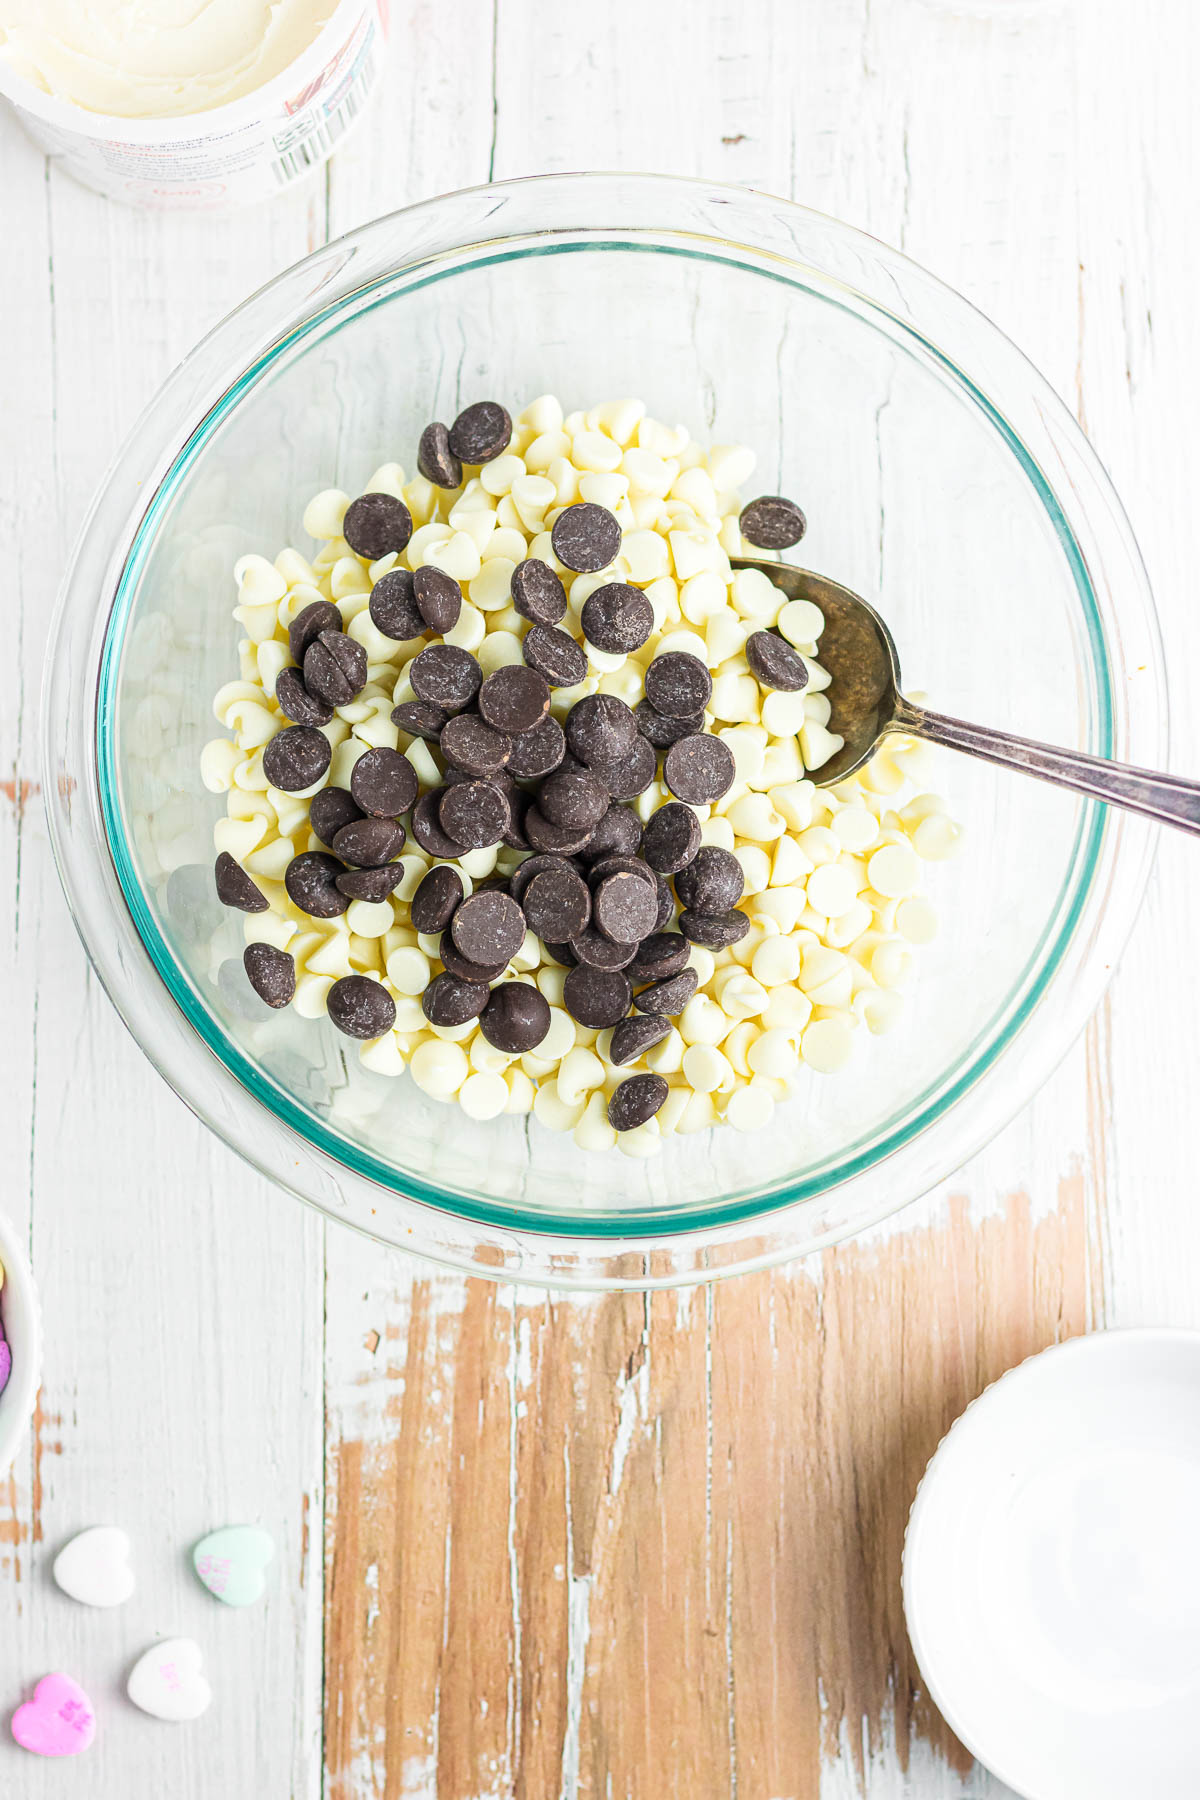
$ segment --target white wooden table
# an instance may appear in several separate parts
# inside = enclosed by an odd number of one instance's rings
[[[865,1242],[709,1293],[566,1303],[433,1273],[306,1215],[220,1149],[145,1064],[88,972],[58,890],[37,795],[37,702],[48,617],[69,544],[110,453],[170,367],[234,302],[329,236],[437,190],[546,169],[654,169],[758,185],[843,217],[898,245],[966,293],[1025,348],[1080,415],[1128,504],[1156,586],[1179,701],[1200,661],[1194,531],[1200,379],[1196,8],[1168,0],[611,0],[604,6],[393,0],[391,73],[371,120],[306,193],[232,220],[147,217],[77,189],[0,116],[0,537],[4,570],[0,667],[0,875],[12,924],[2,933],[2,1208],[28,1225],[49,1337],[37,1431],[0,1496],[0,1712],[6,1717],[44,1671],[72,1670],[105,1714],[87,1765],[43,1765],[0,1736],[0,1793],[31,1800],[69,1792],[97,1800],[482,1800],[586,1797],[995,1800],[1006,1790],[969,1762],[924,1699],[904,1639],[896,1576],[905,1508],[936,1438],[974,1391],[1033,1348],[1096,1324],[1200,1323],[1200,1219],[1190,1132],[1200,1019],[1194,846],[1165,841],[1148,904],[1108,1001],[1038,1101],[954,1181]],[[207,1647],[218,1701],[200,1725],[157,1726],[120,1697],[131,1659],[159,1633],[192,1633]],[[260,1519],[278,1538],[280,1569],[268,1603],[242,1615],[216,1607],[187,1572],[186,1548],[209,1527]],[[53,1550],[77,1528],[120,1522],[137,1540],[140,1592],[120,1613],[89,1613],[58,1594],[48,1576]],[[1173,765],[1200,771],[1200,721],[1179,705]]]

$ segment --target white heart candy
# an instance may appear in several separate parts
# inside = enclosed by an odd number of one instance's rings
[[[134,1593],[135,1579],[130,1561],[131,1545],[126,1533],[117,1527],[101,1526],[85,1530],[69,1541],[59,1553],[53,1564],[54,1579],[63,1591],[80,1602],[97,1607],[109,1607],[123,1604]]]
[[[143,1711],[159,1719],[176,1722],[197,1718],[206,1711],[212,1700],[211,1688],[203,1673],[203,1654],[198,1644],[186,1637],[158,1643],[145,1652],[133,1668],[126,1685],[129,1698]]]

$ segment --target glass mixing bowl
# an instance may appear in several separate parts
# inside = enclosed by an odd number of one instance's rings
[[[966,758],[945,757],[939,781],[968,832],[964,853],[930,873],[943,931],[925,950],[901,1028],[861,1044],[848,1071],[810,1079],[765,1132],[674,1137],[651,1162],[587,1153],[528,1118],[476,1123],[400,1081],[369,1075],[329,1023],[268,1015],[240,980],[241,915],[222,914],[211,896],[212,823],[225,809],[197,774],[215,688],[236,673],[233,562],[298,543],[306,499],[329,484],[354,492],[385,459],[413,467],[420,428],[485,395],[517,408],[547,389],[571,408],[629,394],[708,441],[749,443],[760,455],[753,490],[795,495],[811,520],[802,561],[878,601],[900,644],[907,683],[948,711],[1047,740],[1153,765],[1165,757],[1165,698],[1152,599],[1118,500],[1071,416],[1021,355],[961,298],[873,239],[781,200],[721,186],[649,177],[580,175],[459,192],[383,219],[311,255],[249,300],[190,355],[143,416],[94,505],[65,585],[49,668],[45,712],[46,790],[59,869],[96,972],[144,1050],[191,1108],[248,1160],[305,1200],[388,1241],[472,1271],[560,1285],[645,1286],[709,1278],[813,1249],[895,1210],[950,1172],[1031,1097],[1092,1010],[1131,925],[1148,872],[1153,832],[1139,822]]]

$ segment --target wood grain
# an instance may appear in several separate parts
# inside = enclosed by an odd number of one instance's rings
[[[628,1797],[818,1795],[823,1762],[846,1752],[862,1780],[870,1759],[892,1745],[902,1771],[918,1738],[964,1773],[971,1765],[921,1691],[905,1635],[898,1585],[904,1526],[920,1473],[948,1424],[990,1381],[1034,1351],[1088,1329],[1098,1279],[1082,1184],[1070,1179],[1038,1222],[1024,1193],[974,1230],[964,1195],[954,1196],[942,1221],[871,1247],[841,1246],[808,1266],[730,1281],[708,1293],[610,1296],[587,1303],[517,1297],[478,1281],[447,1311],[445,1281],[421,1276],[394,1297],[379,1387],[403,1397],[366,1427],[361,1393],[330,1419],[326,1682],[331,1800],[371,1795]]]
[[[1026,1351],[1097,1322],[1200,1324],[1200,1226],[1186,1107],[1200,1047],[1192,846],[1168,840],[1146,914],[1103,1011],[1034,1103],[947,1188],[867,1240],[804,1266],[693,1295],[573,1302],[465,1283],[316,1224],[225,1155],[153,1076],[89,976],[58,893],[37,800],[36,695],[56,581],[102,466],[170,366],[244,294],[333,233],[444,188],[549,169],[638,167],[742,182],[802,200],[898,243],[997,318],[1083,418],[1132,513],[1156,586],[1181,694],[1200,657],[1193,536],[1200,260],[1190,223],[1200,171],[1194,87],[1200,11],[1171,0],[668,0],[550,9],[522,0],[457,8],[396,0],[384,103],[308,191],[231,219],[146,217],[75,189],[0,110],[0,217],[13,266],[0,289],[0,539],[5,547],[5,654],[0,660],[0,983],[7,1027],[0,1035],[0,1205],[29,1232],[50,1340],[38,1429],[0,1495],[0,1712],[49,1666],[71,1666],[106,1710],[84,1777],[89,1800],[267,1795],[304,1800],[545,1800],[684,1793],[706,1800],[1002,1800],[1005,1789],[968,1763],[923,1700],[904,1642],[895,1576],[904,1514],[925,1455],[961,1404]],[[181,1555],[191,1536],[231,1515],[269,1519],[280,1540],[280,1589],[262,1612],[235,1620],[193,1591]],[[217,1674],[218,1708],[197,1731],[150,1728],[120,1698],[121,1673],[153,1634],[186,1628],[203,1640]],[[120,1619],[83,1615],[49,1586],[48,1558],[69,1531],[107,1517],[136,1532],[144,1587]],[[19,1756],[0,1732],[0,1791],[42,1800],[63,1774]],[[1200,769],[1200,719],[1178,704],[1173,764]]]

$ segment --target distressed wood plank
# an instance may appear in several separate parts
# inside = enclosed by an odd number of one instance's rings
[[[185,1799],[246,1786],[309,1800],[320,1788],[321,1515],[321,1230],[235,1160],[171,1096],[125,1032],[86,966],[55,877],[36,788],[36,704],[53,597],[71,539],[109,456],[167,370],[244,291],[305,250],[324,201],[313,194],[258,221],[154,219],[113,206],[67,181],[29,144],[6,109],[0,121],[1,208],[9,241],[21,244],[23,275],[0,293],[0,330],[9,349],[0,467],[9,583],[0,758],[17,804],[0,798],[0,856],[15,927],[4,934],[0,975],[10,1023],[0,1054],[9,1095],[4,1208],[26,1218],[47,1324],[44,1381],[35,1436],[0,1498],[0,1702],[6,1717],[47,1669],[71,1668],[102,1710],[103,1732],[88,1762],[88,1795],[115,1800],[137,1783]],[[151,1729],[122,1696],[131,1660],[162,1633],[192,1634],[207,1648],[222,1725],[200,1754],[191,1735]],[[261,1519],[279,1544],[278,1581],[269,1604],[240,1617],[214,1604],[187,1569],[187,1547],[215,1524]],[[128,1528],[136,1545],[140,1590],[118,1616],[70,1603],[49,1580],[51,1555],[76,1529],[109,1519]],[[0,1789],[35,1800],[58,1785],[54,1766],[19,1752],[0,1732]]]
[[[898,1586],[903,1530],[920,1472],[947,1425],[992,1379],[1036,1350],[1088,1329],[1095,1273],[1082,1187],[1066,1182],[1054,1208],[1037,1221],[1024,1193],[976,1228],[961,1194],[938,1222],[873,1246],[844,1246],[793,1270],[748,1277],[687,1297],[524,1298],[483,1284],[417,1277],[399,1258],[390,1259],[395,1286],[330,1310],[331,1339],[379,1336],[388,1364],[331,1399],[337,1502],[329,1517],[327,1668],[331,1797],[617,1796],[631,1799],[725,1793],[817,1796],[824,1766],[842,1756],[862,1780],[886,1756],[903,1772],[914,1748],[932,1747],[950,1771],[971,1766],[923,1695],[905,1638]]]
[[[149,219],[112,208],[51,176],[6,116],[0,120],[0,213],[35,274],[0,295],[8,363],[0,509],[20,603],[20,659],[0,669],[0,872],[17,921],[2,954],[12,1022],[0,1052],[9,1148],[4,1206],[29,1224],[55,1334],[37,1438],[0,1497],[0,1595],[17,1631],[0,1639],[4,1693],[68,1642],[110,1696],[118,1673],[102,1637],[33,1579],[51,1545],[95,1508],[153,1534],[164,1502],[178,1536],[209,1506],[258,1508],[286,1493],[285,1606],[220,1640],[233,1699],[201,1762],[186,1735],[151,1738],[128,1716],[88,1765],[96,1800],[128,1792],[133,1769],[185,1800],[255,1771],[261,1791],[315,1792],[321,1727],[312,1521],[320,1514],[318,1229],[214,1148],[143,1065],[82,968],[52,876],[31,787],[37,666],[61,551],[109,451],[168,365],[243,293],[334,230],[444,187],[542,168],[637,166],[748,181],[874,229],[964,289],[1022,343],[1085,420],[1129,503],[1152,569],[1176,666],[1195,667],[1190,531],[1194,459],[1180,418],[1196,386],[1195,245],[1182,228],[1200,169],[1191,92],[1198,20],[1171,0],[1150,0],[1131,33],[1125,7],[1019,0],[852,0],[615,4],[601,19],[504,0],[469,20],[411,0],[396,7],[386,102],[305,197],[233,221]],[[944,1192],[859,1245],[811,1266],[690,1297],[572,1302],[475,1288],[331,1231],[328,1250],[327,1791],[340,1800],[673,1791],[799,1796],[997,1800],[1001,1787],[967,1766],[921,1698],[902,1642],[894,1577],[905,1495],[944,1423],[1006,1360],[1094,1321],[1200,1323],[1193,1271],[1200,1243],[1178,1084],[1197,1060],[1188,845],[1169,841],[1145,918],[1108,1003],[1040,1098]],[[177,1568],[160,1561],[146,1575],[147,1631],[198,1602]],[[248,1700],[264,1657],[277,1672],[276,1704],[260,1728]],[[1176,767],[1200,767],[1200,727],[1177,715]],[[46,1773],[0,1747],[0,1773],[42,1792]],[[279,1296],[260,1304],[262,1268]]]

